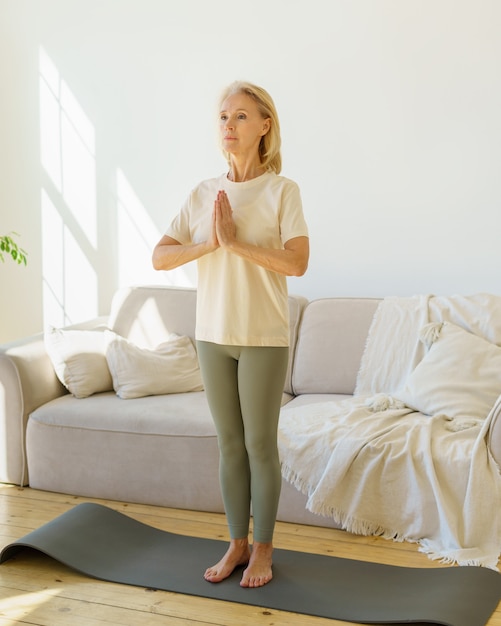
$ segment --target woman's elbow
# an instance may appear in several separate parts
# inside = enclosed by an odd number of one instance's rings
[[[165,264],[163,261],[162,256],[159,251],[158,247],[159,246],[155,247],[153,251],[151,260],[152,262],[153,269],[157,270],[161,270],[165,269]]]
[[[160,269],[158,259],[154,251],[151,258],[153,269],[158,270]]]
[[[308,262],[306,261],[307,262],[298,263],[291,273],[291,276],[301,277],[302,276],[306,273],[308,266]]]
[[[303,252],[297,256],[294,266],[293,270],[294,270],[292,275],[298,277],[303,276],[306,272],[308,268],[309,258],[309,248],[310,247],[306,246]]]
[[[308,269],[309,255],[309,239],[306,237],[298,237],[286,243],[285,247],[291,254],[290,260],[289,275],[299,277],[304,275]]]
[[[294,263],[289,267],[288,275],[298,277],[302,276],[306,273],[308,266],[308,257],[302,257],[295,259]]]

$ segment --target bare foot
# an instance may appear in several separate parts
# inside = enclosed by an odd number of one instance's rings
[[[228,550],[219,562],[205,571],[204,576],[205,580],[214,583],[220,582],[231,575],[235,568],[241,565],[245,565],[249,563],[250,555],[250,550],[247,538],[243,539],[231,540]]]
[[[242,579],[240,583],[242,587],[254,588],[263,586],[272,580],[272,559],[273,547],[272,543],[264,543],[254,542],[248,567],[244,571]]]

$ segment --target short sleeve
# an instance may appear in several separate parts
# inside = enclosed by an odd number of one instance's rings
[[[300,190],[297,184],[293,181],[287,180],[283,190],[282,199],[282,203],[280,213],[280,234],[283,245],[289,240],[296,237],[304,236],[308,236],[308,228],[304,217]]]
[[[184,203],[180,211],[172,221],[166,230],[164,235],[171,237],[180,243],[186,245],[192,242],[190,226],[190,217],[191,193]]]

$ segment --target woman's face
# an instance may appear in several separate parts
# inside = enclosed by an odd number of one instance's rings
[[[262,137],[267,133],[270,127],[270,119],[261,116],[256,102],[249,95],[242,93],[237,93],[226,98],[222,104],[219,120],[219,125],[223,150],[234,155],[241,155],[258,154],[259,145]]]

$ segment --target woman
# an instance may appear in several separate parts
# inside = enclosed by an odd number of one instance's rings
[[[198,264],[196,336],[197,348],[205,389],[217,432],[220,452],[220,482],[230,534],[230,546],[220,561],[207,569],[204,576],[207,581],[218,582],[228,577],[237,566],[246,565],[240,584],[244,587],[262,587],[272,579],[273,534],[281,486],[281,473],[277,445],[278,420],[288,361],[289,330],[286,275],[302,276],[307,268],[309,253],[308,231],[304,220],[299,189],[294,182],[279,176],[281,166],[279,121],[273,101],[265,90],[249,83],[236,82],[227,88],[220,101],[219,127],[222,147],[230,168],[222,176],[202,182],[192,191],[181,210],[154,249],[153,264],[157,270],[169,270],[196,259]],[[253,543],[251,551],[248,539],[251,503],[253,520]]]

